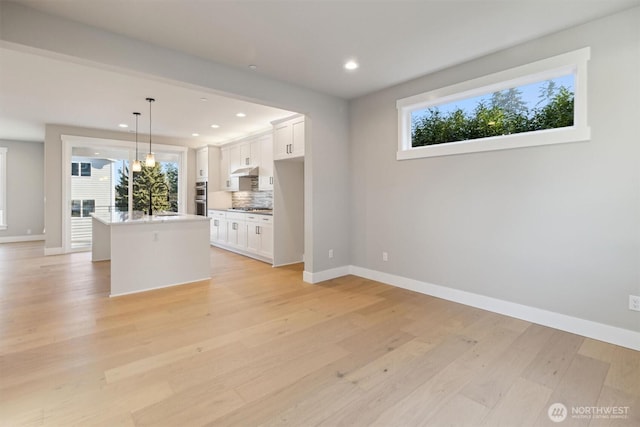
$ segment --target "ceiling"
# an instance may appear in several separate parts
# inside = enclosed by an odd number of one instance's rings
[[[116,33],[239,68],[256,65],[256,73],[332,95],[349,99],[423,75],[640,4],[640,0],[475,0],[380,1],[360,0],[237,1],[167,0],[145,1],[123,0],[15,0],[29,7]],[[193,139],[201,144],[222,142],[268,127],[270,121],[292,113],[218,96],[195,89],[65,62],[28,53],[0,49],[0,139],[43,140],[45,122],[116,130],[119,123],[133,124],[132,110],[142,111],[141,130],[148,131],[148,104],[143,100],[152,94],[157,100],[153,106],[153,134]],[[361,66],[355,71],[345,71],[342,64],[349,59],[356,59]],[[243,120],[234,116],[241,111],[248,115]],[[220,129],[211,129],[210,124],[220,124]]]

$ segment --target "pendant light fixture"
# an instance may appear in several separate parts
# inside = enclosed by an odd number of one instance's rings
[[[152,137],[151,126],[152,122],[151,111],[151,104],[156,100],[153,98],[145,98],[147,99],[145,100],[149,102],[149,120],[150,124],[149,128],[149,152],[146,157],[145,163],[146,167],[154,167],[155,165],[155,157],[153,153],[152,152]]]
[[[134,112],[136,125],[135,130],[136,153],[136,157],[134,163],[133,161],[132,170],[134,172],[140,172],[141,170],[141,163],[139,159],[138,158],[138,120],[141,113],[137,112]]]

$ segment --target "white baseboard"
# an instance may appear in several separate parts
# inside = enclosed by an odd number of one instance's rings
[[[304,281],[312,284],[350,274],[409,290],[497,313],[590,338],[640,351],[640,332],[609,325],[529,306],[443,286],[428,283],[404,277],[351,265],[313,273],[304,271],[303,276]]]
[[[37,241],[41,241],[45,240],[45,236],[43,235],[22,235],[20,236],[10,236],[0,237],[0,243],[13,243],[18,242]]]
[[[273,266],[274,268],[281,267],[298,264],[302,263],[304,261],[291,261],[293,262],[289,262],[277,264],[273,264]]]
[[[350,266],[342,266],[331,269],[313,273],[306,271],[303,272],[303,281],[309,283],[313,284],[350,274]]]
[[[44,255],[47,256],[64,254],[64,251],[62,247],[46,248],[45,246],[44,251]]]

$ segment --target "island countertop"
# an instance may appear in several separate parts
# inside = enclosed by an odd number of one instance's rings
[[[134,211],[131,215],[127,212],[92,213],[92,217],[98,221],[106,225],[124,225],[145,224],[170,223],[200,221],[209,221],[210,218],[203,216],[187,214],[171,213],[160,213],[150,216],[141,211]]]

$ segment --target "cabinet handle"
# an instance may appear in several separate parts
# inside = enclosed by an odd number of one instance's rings
[[[245,157],[245,165],[249,165],[250,164],[249,160],[251,160],[247,157],[246,159]]]
[[[272,184],[273,184],[273,177],[271,177],[273,176],[269,177],[269,183]]]
[[[214,219],[214,226],[217,226],[215,227],[219,226],[219,221],[216,219]]]
[[[226,187],[230,187],[230,182],[228,179],[226,182]]]
[[[256,226],[256,234],[260,235],[258,234],[260,234],[260,227],[258,226]]]

